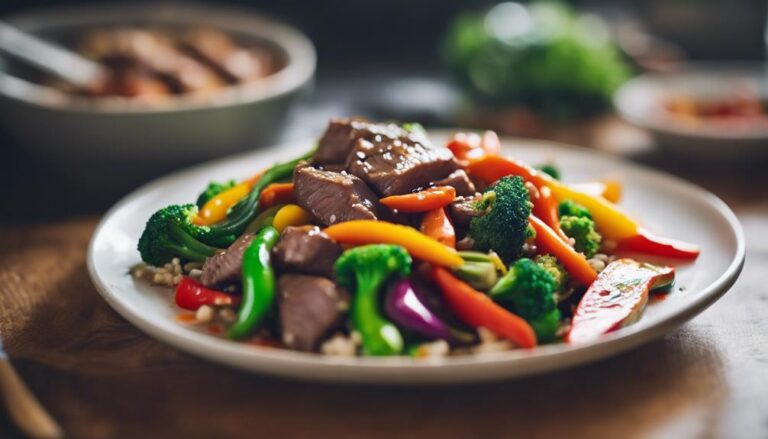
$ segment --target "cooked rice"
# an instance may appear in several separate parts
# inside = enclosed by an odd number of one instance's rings
[[[339,333],[336,334],[326,341],[321,346],[321,352],[325,355],[352,357],[356,356],[358,348],[361,344],[361,337],[359,333],[353,331],[349,336]]]
[[[449,355],[450,351],[450,346],[446,341],[442,340],[436,340],[436,341],[425,343],[423,343],[416,348],[415,356],[419,358],[442,357]]]
[[[171,262],[167,263],[161,267],[157,267],[142,263],[138,264],[131,269],[132,276],[137,279],[142,279],[147,281],[154,285],[173,287],[179,284],[184,274],[189,274],[190,271],[203,266],[198,263],[188,263],[182,266],[179,258],[173,258]]]

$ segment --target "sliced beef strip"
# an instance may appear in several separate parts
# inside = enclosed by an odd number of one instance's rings
[[[353,118],[349,119],[332,119],[318,144],[318,149],[314,156],[314,161],[319,164],[344,164],[356,141],[361,138],[371,140],[378,138],[396,139],[408,137],[408,132],[395,124],[376,124],[360,118]]]
[[[476,194],[476,189],[474,184],[463,169],[458,169],[446,177],[440,180],[434,182],[434,186],[453,186],[458,196],[468,196]]]
[[[449,205],[448,210],[449,215],[455,226],[464,228],[468,227],[472,218],[482,216],[482,213],[478,211],[474,208],[475,203],[481,199],[482,195],[478,194],[475,196],[457,198],[454,202]]]
[[[242,262],[242,258],[245,251],[251,243],[254,237],[252,234],[245,234],[239,238],[224,251],[216,254],[206,260],[202,268],[201,281],[205,286],[211,287],[236,281],[241,278]]]
[[[334,264],[342,252],[341,246],[335,242],[317,226],[305,226],[301,227],[286,227],[283,231],[277,244],[274,249],[274,263],[280,270],[319,275],[332,278]]]
[[[454,160],[451,151],[446,148],[433,146],[424,139],[409,138],[392,140],[388,138],[380,137],[371,141],[364,139],[358,139],[347,159],[347,168],[350,173],[359,177],[370,185],[380,194],[385,196],[409,193],[416,189],[426,187],[431,183],[442,178],[456,170],[458,166]]]
[[[329,279],[322,277],[297,274],[285,274],[279,277],[277,285],[280,326],[283,343],[290,348],[305,351],[313,351],[317,349],[320,342],[330,331],[341,325],[343,318],[349,307],[350,298],[348,292]]]
[[[294,173],[294,190],[298,204],[310,212],[317,221],[327,225],[351,220],[364,219],[377,220],[379,206],[378,198],[364,182],[353,175],[322,170],[306,165],[298,165]]]

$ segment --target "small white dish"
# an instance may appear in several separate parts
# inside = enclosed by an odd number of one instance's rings
[[[668,112],[664,105],[670,98],[682,95],[693,99],[714,100],[733,97],[733,93],[739,90],[747,90],[764,102],[768,97],[768,64],[756,63],[700,63],[680,64],[669,72],[643,74],[625,83],[614,95],[614,105],[621,116],[631,124],[648,130],[656,137],[658,146],[693,158],[741,158],[759,155],[768,157],[768,124],[734,127],[725,124],[701,122],[694,124],[683,123]]]
[[[695,263],[677,265],[677,284],[665,300],[652,302],[638,323],[617,331],[593,343],[576,346],[565,344],[546,345],[530,350],[518,350],[484,355],[426,359],[413,359],[406,357],[378,358],[348,358],[324,356],[233,342],[207,333],[204,329],[179,322],[176,318],[180,310],[173,304],[173,290],[165,288],[152,287],[129,276],[129,268],[140,261],[136,245],[146,220],[158,208],[173,203],[191,202],[209,181],[247,177],[276,161],[292,158],[309,149],[314,142],[309,140],[225,158],[175,173],[147,184],[126,197],[107,213],[94,234],[88,251],[88,267],[92,280],[103,297],[114,309],[144,332],[179,349],[221,363],[256,372],[300,379],[342,382],[420,384],[475,382],[517,377],[561,369],[611,356],[664,335],[705,309],[726,292],[738,277],[744,261],[745,243],[740,224],[730,209],[713,194],[672,176],[592,151],[540,141],[503,138],[504,153],[535,163],[553,160],[562,170],[566,181],[581,182],[594,180],[607,174],[620,175],[625,188],[621,206],[636,217],[649,229],[664,235],[700,244],[703,252]],[[444,143],[450,133],[444,131],[430,133],[436,143]]]

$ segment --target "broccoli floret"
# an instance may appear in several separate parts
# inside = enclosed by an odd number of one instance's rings
[[[220,193],[233,187],[238,183],[233,179],[224,183],[214,182],[210,182],[207,187],[198,197],[196,201],[197,208],[202,208],[208,201]]]
[[[572,216],[579,217],[592,218],[591,214],[587,208],[571,200],[566,200],[559,204],[559,216]]]
[[[530,323],[540,341],[548,341],[554,338],[560,322],[560,313],[556,306],[555,297],[557,282],[547,269],[528,258],[522,258],[509,267],[508,273],[489,291],[489,295],[495,300],[508,307]]]
[[[569,216],[562,216],[560,219],[560,226],[564,233],[575,240],[575,244],[574,248],[578,251],[583,253],[588,258],[593,257],[596,253],[600,246],[602,238],[600,234],[595,230],[595,224],[593,220],[587,217]]]
[[[529,218],[532,207],[527,189],[521,177],[502,177],[494,186],[486,190],[481,200],[476,204],[475,208],[486,213],[471,220],[469,233],[473,240],[475,249],[483,251],[494,250],[504,261],[511,261],[520,255],[524,243],[533,236],[533,232],[529,225]]]
[[[549,164],[545,164],[537,166],[537,169],[546,174],[557,180],[560,180],[561,175],[559,169],[554,166],[555,165]]]
[[[143,261],[156,266],[160,266],[177,256],[190,261],[202,261],[206,258],[213,255],[217,248],[201,243],[200,238],[209,232],[209,228],[195,225],[190,221],[197,213],[197,207],[191,203],[186,205],[172,205],[161,209],[150,217],[138,242],[138,248]]]
[[[553,255],[547,254],[539,255],[534,258],[534,261],[548,272],[552,276],[556,283],[555,291],[558,292],[563,290],[568,283],[569,277],[567,271]]]
[[[403,277],[410,274],[412,258],[402,246],[383,244],[373,244],[350,249],[344,252],[335,263],[335,271],[338,283],[355,292],[351,311],[353,324],[362,337],[364,353],[368,355],[396,355],[402,352],[404,343],[401,335],[396,326],[384,317],[380,308],[380,294],[387,280],[393,276]]]

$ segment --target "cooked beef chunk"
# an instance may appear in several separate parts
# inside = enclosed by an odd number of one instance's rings
[[[251,243],[254,237],[252,234],[245,234],[239,238],[224,251],[208,258],[203,265],[201,277],[201,282],[206,286],[210,287],[236,281],[241,278],[242,258],[245,251]]]
[[[407,138],[394,140],[382,137],[372,140],[360,139],[356,142],[347,160],[347,168],[350,173],[359,177],[373,187],[376,191],[385,196],[408,193],[416,189],[428,186],[431,182],[441,179],[458,168],[450,149],[432,146],[426,139]]]
[[[306,351],[316,350],[322,338],[332,330],[340,325],[349,307],[349,293],[328,278],[298,274],[284,274],[278,280],[277,287],[281,334],[284,344],[289,348]]]
[[[476,194],[476,189],[474,184],[463,169],[458,169],[445,178],[434,182],[434,186],[450,186],[454,187],[458,196],[468,196]]]
[[[357,219],[377,219],[378,211],[378,198],[363,181],[353,175],[322,170],[306,165],[298,165],[294,173],[294,190],[298,204],[310,212],[317,221],[327,225]]]
[[[462,197],[458,198],[452,203],[449,206],[448,212],[450,217],[453,221],[454,225],[464,228],[468,227],[472,218],[482,216],[482,213],[476,210],[474,206],[477,201],[483,196],[479,194],[471,197]]]
[[[282,270],[320,275],[331,278],[333,277],[333,265],[342,252],[342,248],[316,226],[304,226],[302,227],[288,227],[283,231],[277,244],[274,249],[274,261],[276,266]]]
[[[362,119],[332,119],[318,144],[318,149],[314,156],[314,161],[319,164],[344,164],[357,139],[367,139],[372,141],[378,137],[392,139],[405,138],[410,134],[396,124],[375,124]]]

